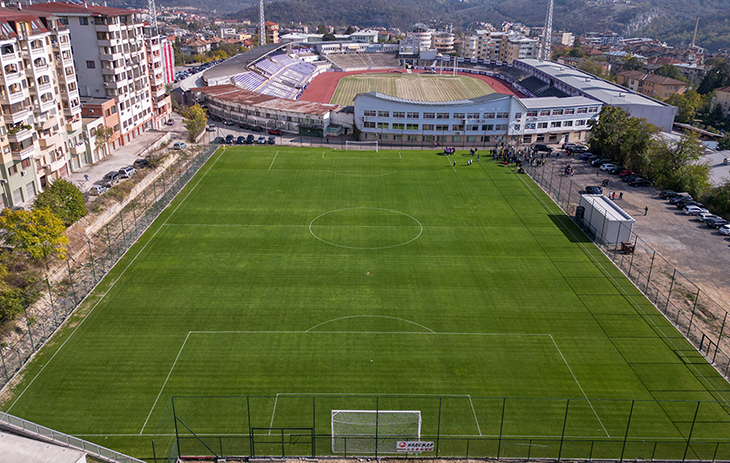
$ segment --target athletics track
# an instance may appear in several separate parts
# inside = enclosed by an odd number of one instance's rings
[[[382,70],[353,71],[347,72],[325,72],[315,77],[310,83],[308,87],[303,93],[299,100],[323,103],[330,103],[339,82],[343,78],[352,75],[367,73],[388,73],[388,69]],[[516,96],[519,98],[525,98],[522,94],[513,89],[507,84],[500,80],[489,76],[462,72],[457,72],[457,75],[479,79],[487,83],[497,93]],[[452,72],[444,70],[444,75],[452,75]],[[422,73],[424,70],[414,70],[413,73]]]

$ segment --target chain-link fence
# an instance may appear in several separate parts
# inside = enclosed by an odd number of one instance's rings
[[[77,238],[70,243],[67,253],[68,258],[53,268],[47,268],[47,276],[32,291],[35,300],[25,303],[21,314],[13,319],[0,320],[0,325],[4,330],[0,347],[0,387],[4,387],[33,354],[74,311],[80,303],[103,278],[211,156],[215,150],[216,146],[205,146],[197,152],[184,151],[134,198],[90,238]]]
[[[581,197],[581,187],[552,163],[544,165],[532,165],[528,162],[523,164],[524,170],[553,200],[559,207],[579,225],[594,242],[654,305],[726,379],[730,379],[730,322],[727,310],[709,296],[626,225],[620,225],[616,236],[630,236],[624,241],[631,244],[627,247],[620,242],[607,242],[598,238],[579,220],[575,218]],[[688,362],[692,363],[697,352],[686,352]]]
[[[391,456],[399,454],[397,443],[403,441],[433,442],[433,450],[420,453],[426,457],[477,458],[564,459],[712,461],[730,459],[730,445],[727,404],[718,402],[634,400],[547,399],[531,398],[483,398],[466,396],[372,395],[332,395],[281,394],[274,396],[200,397],[172,397],[152,440],[155,461],[172,461],[179,456],[232,457],[276,457]],[[334,437],[331,417],[333,410],[364,411],[381,415],[383,424],[352,431],[349,435],[339,433]],[[415,440],[409,427],[400,437],[386,418],[387,412],[399,411],[420,412],[421,421],[420,436]]]

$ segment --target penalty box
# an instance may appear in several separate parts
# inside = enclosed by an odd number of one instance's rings
[[[331,410],[419,410],[422,416],[422,436],[482,436],[514,435],[521,436],[554,436],[560,434],[565,415],[565,400],[531,399],[510,400],[506,407],[500,397],[585,397],[584,392],[554,340],[548,334],[472,333],[438,333],[415,330],[406,332],[327,330],[328,324],[312,331],[193,331],[188,334],[150,413],[148,428],[159,421],[170,398],[174,396],[176,413],[194,433],[246,434],[250,428],[312,427],[318,435],[331,433]],[[589,401],[575,400],[570,412],[580,424],[580,428],[570,432],[585,436],[604,437],[621,431],[602,421],[596,407]],[[534,420],[535,409],[540,409],[542,420]]]

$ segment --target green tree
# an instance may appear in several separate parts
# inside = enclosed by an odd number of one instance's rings
[[[42,276],[38,266],[31,263],[28,259],[11,252],[5,252],[0,257],[0,319],[12,319],[23,313],[25,307],[37,301],[41,295],[37,284]]]
[[[730,150],[730,132],[725,132],[721,138],[718,142],[718,148],[721,150]],[[730,196],[728,199],[730,200]]]
[[[95,132],[95,150],[103,149],[105,156],[109,154],[107,142],[113,137],[114,133],[114,129],[112,127],[98,126]]]
[[[335,41],[337,40],[334,34],[330,33],[327,33],[323,35],[323,41]]]
[[[577,47],[573,47],[568,53],[568,56],[578,58],[585,58],[586,56],[585,52],[581,51],[583,50]]]
[[[687,191],[698,197],[703,194],[709,189],[709,165],[698,162],[704,153],[704,147],[695,132],[686,132],[678,141],[662,137],[658,138],[653,144],[649,153],[651,173],[657,184],[662,187],[679,191]]]
[[[344,34],[347,35],[353,34],[355,32],[355,28],[352,26],[348,26],[345,31]]]
[[[597,121],[593,121],[589,123],[592,132],[590,142],[591,150],[613,160],[616,163],[640,172],[648,166],[647,152],[654,136],[658,133],[658,129],[644,119],[634,118],[624,109],[612,106],[604,106]]]
[[[12,211],[6,209],[0,216],[0,228],[5,234],[4,239],[7,244],[17,250],[26,251],[34,260],[43,260],[52,256],[64,258],[68,239],[65,234],[65,228],[62,220],[49,209],[43,208],[29,211],[21,210]]]
[[[321,24],[317,27],[317,33],[320,34],[325,34],[327,33],[327,29],[326,29],[325,25]]]
[[[643,64],[641,60],[633,56],[628,55],[624,60],[623,64],[623,68],[625,71],[634,70],[640,71],[643,70]]]
[[[206,110],[202,108],[199,104],[190,107],[183,111],[184,123],[189,133],[189,140],[194,143],[197,137],[203,132],[207,123],[207,117]]]
[[[724,86],[730,85],[730,64],[727,60],[718,58],[718,59],[713,60],[712,68],[703,79],[698,88],[698,93],[705,94]]]
[[[677,107],[678,111],[677,121],[683,123],[690,123],[694,120],[699,109],[702,103],[702,96],[692,89],[682,94],[674,94],[669,97],[666,102]]]
[[[47,187],[36,198],[33,204],[33,209],[49,209],[62,220],[65,226],[67,227],[87,214],[84,198],[80,190],[74,184],[62,179],[57,179]]]
[[[666,77],[671,78],[685,82],[688,80],[682,75],[677,67],[670,64],[667,64],[660,67],[654,71],[655,74]]]

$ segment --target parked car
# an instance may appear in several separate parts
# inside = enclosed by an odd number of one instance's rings
[[[121,178],[129,178],[133,175],[136,174],[136,170],[133,166],[129,166],[121,169],[119,171]]]
[[[729,236],[730,234],[730,224],[726,224],[719,228],[718,231],[723,235]]]
[[[233,126],[234,124],[234,122],[229,120],[226,120],[224,123],[225,126]]]
[[[186,143],[182,142],[176,142],[172,147],[173,150],[181,150],[186,148]]]
[[[269,145],[275,145],[276,141],[276,138],[273,136],[269,136],[267,141]]]
[[[673,197],[674,198],[669,199],[669,203],[671,204],[675,204],[675,205],[682,201],[692,200],[692,199],[691,195],[687,194],[679,194]]]
[[[225,139],[226,138],[218,136],[220,137],[216,137],[213,142],[215,144],[225,144]]]
[[[718,229],[730,223],[726,220],[721,218],[717,219],[708,219],[706,222],[707,225],[712,228]]]
[[[612,161],[608,159],[600,158],[602,159],[597,159],[592,161],[591,164],[592,167],[599,167],[604,164],[609,163]]]
[[[166,121],[166,125],[170,126],[174,125],[174,121],[173,119],[169,119]]]
[[[246,144],[253,144],[255,140],[255,136],[251,134],[249,134],[246,139]]]
[[[259,126],[252,126],[250,130],[254,131],[255,132],[263,132],[264,130],[264,128]]]
[[[597,186],[586,186],[586,190],[587,194],[602,194],[602,190],[601,187]]]
[[[690,199],[685,201],[679,202],[675,205],[678,209],[682,209],[687,206],[692,205],[694,205],[700,207],[704,207],[704,205],[703,204]]]
[[[106,187],[102,185],[92,185],[89,191],[89,194],[96,196],[100,195],[107,191],[107,187]]]
[[[636,174],[632,171],[628,169],[625,169],[620,172],[619,173],[619,177],[623,178],[635,175]]]
[[[118,171],[114,171],[106,174],[102,179],[102,185],[108,188],[110,188],[120,182],[121,176]]]
[[[135,160],[132,166],[138,169],[146,168],[150,167],[150,161],[148,157],[144,157],[146,158],[140,158]]]
[[[263,136],[259,136],[259,137],[256,142],[258,144],[266,144],[266,138]]]
[[[580,159],[585,161],[591,158],[596,155],[589,152],[585,152],[580,155]]]
[[[629,182],[629,185],[633,187],[650,186],[651,184],[652,183],[648,180],[640,177],[636,178],[635,178]]]
[[[282,135],[282,131],[278,129],[269,129],[268,132],[271,135]]]
[[[609,171],[613,169],[619,167],[615,165],[609,162],[610,163],[605,163],[601,165],[600,166],[600,170],[605,171]]]
[[[234,136],[231,134],[227,134],[225,140],[226,144],[233,144],[234,140]]]
[[[533,151],[536,152],[545,152],[549,154],[553,152],[553,148],[543,144],[537,144],[533,146]]]
[[[631,174],[633,175],[629,175],[620,177],[623,182],[630,182],[637,178],[641,178],[640,176],[636,174]]]
[[[571,154],[576,153],[583,153],[587,152],[589,148],[587,146],[583,145],[576,145],[575,148],[574,148],[570,150]]]
[[[624,170],[625,170],[624,167],[618,166],[617,166],[607,170],[608,173],[613,175],[617,175]]]
[[[709,212],[704,212],[696,215],[696,219],[702,222],[706,222],[709,219],[722,218],[718,216]]]
[[[692,205],[684,207],[683,209],[683,213],[687,215],[700,215],[698,214],[709,212],[707,209],[701,208],[697,206]]]
[[[216,125],[214,124],[210,124],[206,127],[206,131],[210,132],[214,132],[216,129]]]
[[[243,136],[238,136],[236,140],[236,144],[241,145],[245,144],[246,140],[247,139]]]
[[[679,194],[671,190],[664,190],[660,192],[659,197],[662,199],[670,199],[678,195],[676,194]]]

